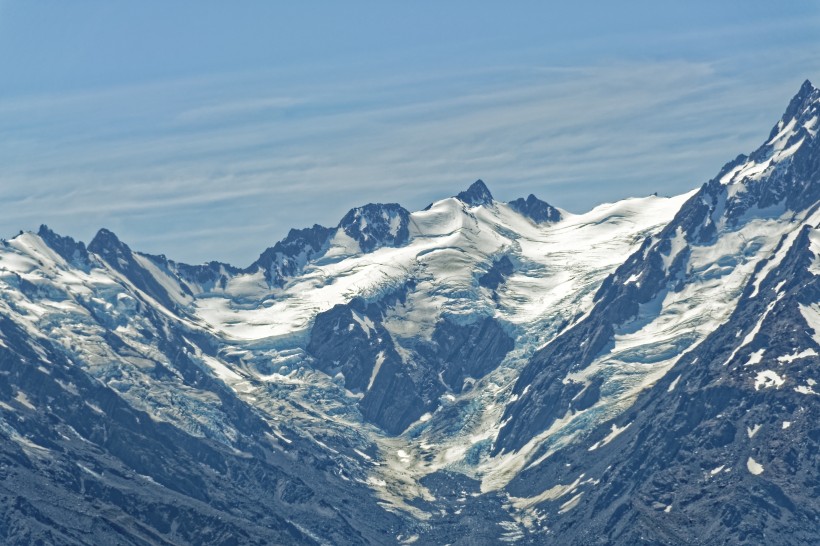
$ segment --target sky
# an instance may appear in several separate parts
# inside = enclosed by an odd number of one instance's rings
[[[531,194],[576,214],[600,204],[632,196],[681,194],[706,182],[728,161],[761,145],[805,79],[820,85],[820,1],[707,1],[441,2],[311,2],[113,1],[0,1],[0,238],[46,224],[56,231],[88,243],[101,226],[110,229],[133,248],[190,263],[218,260],[245,267],[294,227],[337,224],[348,209],[370,202],[399,202],[411,211],[456,193],[481,177],[500,201]]]

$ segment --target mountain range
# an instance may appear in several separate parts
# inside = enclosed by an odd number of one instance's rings
[[[295,228],[245,268],[214,262],[194,266],[135,251],[105,228],[87,245],[43,227],[1,242],[0,265],[0,539],[7,544],[635,544],[820,544],[820,398],[820,90],[806,81],[760,148],[727,163],[714,178],[682,196],[630,198],[575,215],[533,196],[498,202],[483,181],[414,213],[395,203],[363,205],[348,212],[335,227]]]

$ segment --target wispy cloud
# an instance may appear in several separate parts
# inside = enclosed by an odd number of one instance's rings
[[[274,86],[266,77],[237,79],[228,77],[74,95],[71,100],[17,99],[0,107],[0,181],[0,228],[8,234],[46,221],[58,229],[87,239],[103,224],[118,231],[135,247],[185,260],[226,259],[243,265],[291,228],[314,223],[334,224],[348,208],[369,201],[398,201],[413,209],[454,193],[481,176],[499,198],[510,199],[533,192],[561,207],[578,210],[633,194],[683,192],[704,182],[726,161],[760,143],[801,81],[766,80],[750,85],[749,76],[713,61],[612,62],[573,68],[526,66],[393,76],[356,83],[335,77],[309,86]],[[797,58],[794,65],[820,67],[820,63]],[[213,249],[222,234],[230,240]]]
[[[183,111],[176,117],[176,121],[182,124],[221,121],[235,121],[236,116],[249,115],[263,115],[269,111],[284,110],[305,103],[305,98],[276,96],[274,97],[267,97],[228,101],[205,106],[201,106]]]

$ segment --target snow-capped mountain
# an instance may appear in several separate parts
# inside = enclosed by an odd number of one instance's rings
[[[553,531],[586,543],[635,542],[646,536],[672,543],[733,543],[737,542],[810,543],[816,539],[820,512],[814,491],[818,471],[817,428],[820,416],[813,388],[820,351],[817,263],[820,216],[820,139],[816,139],[820,104],[820,91],[805,83],[761,149],[733,161],[689,199],[662,232],[650,238],[602,284],[591,312],[540,350],[522,372],[513,391],[520,397],[505,409],[505,423],[494,446],[496,451],[533,449],[535,460],[508,488],[523,506],[540,506],[542,517],[573,511]],[[566,449],[557,449],[570,437],[577,439]]]
[[[334,227],[295,229],[245,269],[216,262],[194,266],[135,251],[104,228],[87,246],[46,228],[16,236],[0,246],[0,500],[0,536],[8,543],[100,544],[202,544],[445,544],[744,543],[809,543],[819,539],[817,366],[820,361],[820,210],[820,91],[806,81],[762,147],[733,161],[701,188],[680,196],[633,198],[572,215],[531,195],[506,203],[496,200],[483,182],[413,213],[394,203],[355,207]]]

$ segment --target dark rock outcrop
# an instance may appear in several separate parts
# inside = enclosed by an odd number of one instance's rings
[[[525,199],[522,197],[508,203],[509,206],[521,214],[527,217],[537,224],[552,223],[560,221],[562,217],[559,210],[531,194]]]
[[[129,279],[136,287],[156,300],[169,310],[178,311],[179,307],[176,298],[191,296],[182,288],[180,294],[169,294],[167,288],[158,282],[154,275],[138,262],[128,245],[120,241],[114,233],[106,229],[100,229],[94,238],[88,246],[88,250],[97,255],[113,269]]]
[[[500,284],[504,282],[506,278],[514,272],[514,265],[506,254],[499,259],[494,261],[492,265],[488,271],[479,277],[478,282],[480,286],[487,288],[491,290],[496,290]]]
[[[338,227],[358,243],[363,253],[371,252],[382,247],[396,247],[404,245],[409,239],[409,224],[410,214],[406,209],[395,203],[386,204],[370,204],[352,209],[343,217]]]
[[[479,179],[475,182],[466,190],[459,193],[455,197],[470,207],[491,205],[493,201],[493,197],[489,190],[482,180]]]
[[[89,256],[84,243],[76,241],[71,237],[59,235],[43,224],[40,227],[37,234],[48,246],[69,263],[82,269],[87,269],[89,265]]]
[[[265,278],[269,285],[275,287],[281,287],[287,278],[297,275],[309,261],[319,255],[325,250],[330,239],[336,231],[331,228],[327,228],[317,224],[310,228],[298,229],[291,229],[285,238],[263,252],[257,260],[244,271],[252,273],[260,269],[264,272]]]
[[[417,340],[403,351],[406,357],[402,358],[391,335],[383,325],[385,311],[404,298],[404,293],[413,286],[409,284],[404,290],[389,295],[378,302],[367,304],[360,298],[318,314],[311,331],[307,350],[316,360],[317,367],[332,376],[341,373],[344,377],[345,387],[356,393],[364,393],[358,404],[364,418],[391,434],[400,434],[423,415],[436,410],[441,395],[448,391],[461,392],[468,378],[478,379],[497,367],[513,347],[513,340],[493,318],[487,317],[465,325],[443,319],[437,324],[430,341]]]

